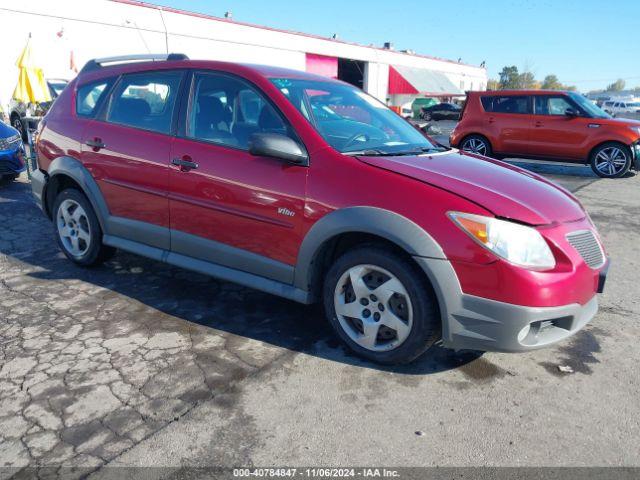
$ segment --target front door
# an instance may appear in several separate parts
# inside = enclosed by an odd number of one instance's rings
[[[582,110],[567,97],[563,95],[536,95],[534,99],[534,114],[532,118],[532,123],[530,141],[530,152],[532,156],[548,157],[563,160],[572,161],[577,160],[584,161],[585,145],[591,132],[589,127],[590,119],[583,116],[566,116],[567,109],[571,109],[579,115]]]
[[[184,118],[185,131],[174,142],[171,156],[173,164],[170,173],[170,193],[171,243],[173,252],[287,282],[291,280],[301,238],[301,224],[304,214],[307,168],[290,164],[278,159],[254,156],[248,153],[250,135],[259,132],[280,133],[295,137],[294,131],[261,92],[240,78],[222,73],[196,73],[192,75],[189,107]]]
[[[184,71],[162,71],[124,75],[115,86],[102,117],[90,122],[84,130],[81,156],[83,162],[97,182],[110,212],[109,227],[110,234],[165,249],[169,248],[169,215],[168,194],[169,162],[171,153],[173,117]]]

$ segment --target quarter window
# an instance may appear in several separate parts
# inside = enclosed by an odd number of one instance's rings
[[[163,72],[147,72],[140,74],[124,75],[111,98],[110,107],[107,120],[111,122],[162,133],[171,133],[171,123],[183,73],[179,71],[167,71]]]
[[[76,96],[76,114],[83,117],[92,117],[96,113],[98,104],[101,99],[103,94],[106,90],[108,85],[108,81],[98,81],[100,82],[90,83],[79,87]]]

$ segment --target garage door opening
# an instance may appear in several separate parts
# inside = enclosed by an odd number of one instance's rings
[[[364,87],[364,80],[365,62],[350,59],[338,58],[338,79],[351,84],[361,89]]]

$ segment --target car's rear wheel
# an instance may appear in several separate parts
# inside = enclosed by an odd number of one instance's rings
[[[471,135],[465,138],[464,138],[460,145],[461,150],[480,155],[487,156],[492,156],[492,151],[491,146],[489,142],[486,138],[479,135]]]
[[[423,111],[422,116],[423,120],[427,121],[431,121],[433,118],[432,113],[428,111],[424,112]]]
[[[327,273],[323,291],[325,312],[333,328],[344,342],[357,354],[369,360],[383,364],[398,364],[410,362],[421,354],[441,337],[441,322],[434,292],[424,276],[410,261],[395,253],[379,247],[360,247],[346,253],[336,260]]]
[[[65,189],[56,198],[53,209],[54,217],[54,225],[57,241],[64,254],[75,263],[82,266],[92,266],[100,264],[112,256],[115,251],[112,247],[105,246],[102,242],[102,231],[92,206],[84,194],[75,189]]]
[[[630,169],[632,161],[632,157],[630,149],[626,145],[616,142],[608,142],[596,148],[591,154],[590,163],[592,169],[596,175],[605,178],[617,178],[625,175]]]

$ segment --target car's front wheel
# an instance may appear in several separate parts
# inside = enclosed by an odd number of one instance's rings
[[[369,360],[383,364],[398,364],[410,362],[419,356],[441,336],[441,322],[436,297],[424,274],[409,260],[391,251],[378,247],[372,246],[358,248],[347,252],[337,259],[327,273],[323,291],[325,312],[331,325],[343,341],[357,354]]]
[[[54,217],[54,228],[57,241],[64,254],[75,263],[82,266],[92,266],[97,265],[108,259],[116,250],[102,243],[102,231],[92,206],[84,194],[75,189],[64,189],[56,198],[53,209]]]
[[[609,142],[600,146],[593,151],[591,155],[590,162],[591,167],[595,174],[604,178],[616,178],[624,176],[629,170],[632,162],[631,150],[625,145],[615,142]]]

